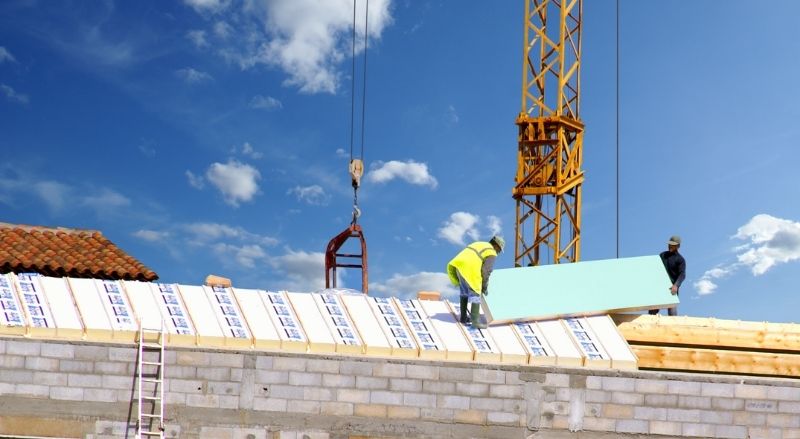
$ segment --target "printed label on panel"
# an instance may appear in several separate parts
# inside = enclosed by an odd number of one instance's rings
[[[305,342],[306,340],[299,323],[288,301],[283,294],[274,292],[266,292],[267,299],[266,304],[274,311],[277,316],[276,324],[284,336],[281,338],[287,338],[292,341]]]
[[[515,323],[514,327],[522,339],[523,343],[532,355],[537,356],[552,356],[554,353],[550,351],[549,347],[545,341],[543,335],[539,333],[534,323]]]
[[[398,299],[401,311],[406,318],[420,345],[423,350],[435,350],[440,351],[444,350],[442,345],[433,331],[433,327],[429,327],[430,323],[426,321],[424,312],[418,308],[414,301],[409,299]]]
[[[101,296],[111,318],[114,329],[125,330],[137,330],[138,327],[134,320],[134,315],[131,307],[122,291],[120,283],[116,281],[105,280],[97,281],[101,285],[100,290]]]
[[[458,323],[458,324],[463,326],[471,343],[475,350],[481,353],[493,353],[491,339],[487,337],[483,330],[476,328],[471,325]],[[452,306],[456,315],[460,315],[460,304],[451,303]]]
[[[592,360],[599,360],[607,358],[603,351],[598,341],[594,340],[592,336],[592,332],[582,319],[574,318],[563,319],[575,338],[587,359]]]
[[[42,328],[55,328],[55,323],[49,308],[49,305],[45,297],[43,289],[39,280],[39,274],[35,273],[25,273],[16,275],[19,288],[19,291],[25,305],[30,321],[31,327]]]
[[[341,302],[339,297],[333,294],[325,293],[320,295],[323,306],[320,306],[323,316],[333,323],[333,327],[341,338],[343,343],[349,345],[362,345],[361,341],[355,330],[353,325],[346,313],[345,309]]]
[[[234,300],[230,291],[226,288],[215,285],[212,289],[212,304],[216,305],[216,309],[220,315],[223,327],[227,328],[232,337],[237,338],[250,338],[248,329],[244,326],[244,320],[237,305]]]
[[[25,326],[24,317],[20,304],[15,294],[14,294],[10,275],[4,274],[0,276],[0,317],[3,326]]]
[[[395,346],[405,349],[415,349],[415,344],[397,312],[390,299],[381,297],[370,297],[369,299],[375,304],[374,308],[379,312],[380,316],[388,327]]]
[[[156,284],[159,305],[162,311],[162,315],[166,316],[167,327],[170,332],[183,335],[195,335],[185,306],[180,299],[176,286],[173,284]]]

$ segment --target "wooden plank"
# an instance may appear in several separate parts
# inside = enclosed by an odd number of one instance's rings
[[[683,348],[663,346],[631,345],[632,349],[638,358],[640,367],[645,368],[726,373],[800,377],[800,355],[795,354],[770,353],[694,348]]]

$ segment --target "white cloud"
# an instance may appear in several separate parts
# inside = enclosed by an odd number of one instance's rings
[[[229,262],[229,257],[233,257],[233,259],[239,266],[252,269],[256,267],[256,262],[267,261],[267,255],[262,248],[258,245],[249,244],[240,246],[223,243],[217,243],[212,246],[213,251],[222,261]]]
[[[230,35],[233,29],[229,24],[223,21],[218,21],[213,25],[214,32],[217,36],[223,39],[227,39]]]
[[[61,183],[53,181],[40,181],[42,182],[37,182],[32,185],[34,193],[40,197],[49,208],[56,211],[60,211],[68,202],[70,198],[71,187]]]
[[[336,156],[342,158],[349,158],[349,154],[342,148],[338,148],[335,152]]]
[[[186,36],[197,48],[201,48],[208,47],[209,44],[206,38],[206,32],[202,30],[192,30],[187,32]]]
[[[181,69],[175,71],[176,76],[188,84],[198,84],[206,82],[213,80],[213,77],[209,74],[205,72],[199,71],[190,67],[185,68]]]
[[[257,182],[261,177],[260,172],[252,166],[230,159],[226,164],[220,163],[212,163],[206,173],[206,177],[223,195],[225,202],[235,207],[239,207],[239,203],[251,201],[254,196],[258,193],[259,187]]]
[[[222,11],[227,8],[230,3],[230,0],[184,0],[184,3],[193,8],[196,12],[201,13],[218,13]]]
[[[278,240],[272,237],[253,233],[241,227],[237,227],[216,223],[202,223],[196,223],[186,224],[181,227],[182,230],[190,235],[189,243],[195,245],[203,245],[224,239],[232,239],[238,242],[247,243],[254,243],[264,246],[271,246],[277,244]]]
[[[412,160],[405,162],[398,161],[380,162],[374,163],[371,168],[366,177],[368,181],[376,183],[384,183],[399,178],[411,184],[418,185],[429,186],[434,190],[438,185],[438,181],[430,174],[426,163],[419,163]]]
[[[288,75],[284,85],[296,87],[303,93],[334,93],[339,85],[341,75],[340,66],[348,59],[351,49],[352,19],[352,2],[343,0],[279,0],[260,2],[242,2],[228,8],[228,2],[187,0],[188,4],[209,21],[209,25],[217,35],[225,38],[215,50],[222,57],[244,69],[265,65],[279,68]],[[391,22],[390,8],[391,0],[372,0],[369,9],[369,38],[372,43],[379,40],[383,31]],[[366,12],[366,2],[358,2],[356,31],[358,36],[357,53],[363,51],[364,27]],[[220,17],[210,17],[209,12],[224,15],[224,22],[235,22],[237,26],[220,29]]]
[[[16,62],[16,61],[15,57],[5,48],[6,47],[0,46],[0,65],[4,62]]]
[[[453,297],[457,295],[458,291],[451,283],[447,274],[443,272],[439,273],[435,272],[422,272],[408,275],[395,274],[385,282],[381,283],[378,282],[370,283],[370,293],[380,293],[385,295],[406,298],[416,298],[418,291],[436,291],[441,293],[443,297]]]
[[[438,232],[439,237],[451,243],[459,245],[465,245],[464,237],[467,236],[473,241],[479,239],[479,233],[477,227],[479,220],[479,216],[466,212],[456,212],[451,215],[449,220],[445,221],[443,225]]]
[[[287,248],[287,252],[283,255],[271,258],[269,262],[274,269],[285,276],[283,280],[274,284],[280,285],[280,289],[301,292],[310,292],[325,288],[325,274],[324,253],[320,252],[315,252],[295,251]],[[337,282],[337,286],[344,287],[340,278]],[[341,274],[340,270],[337,274]]]
[[[267,110],[280,109],[282,108],[282,103],[277,99],[273,97],[269,96],[256,95],[251,99],[249,103],[249,107],[255,109],[263,109]]]
[[[712,294],[716,290],[718,286],[714,282],[706,278],[702,278],[693,284],[699,295],[705,295]]]
[[[242,154],[256,160],[260,159],[263,157],[263,153],[256,151],[252,145],[248,142],[245,142],[242,147],[242,151],[241,149]]]
[[[197,189],[203,189],[205,182],[203,177],[196,175],[190,171],[188,169],[185,174],[190,185],[191,186]]]
[[[487,226],[491,235],[500,235],[502,231],[502,227],[500,218],[491,214],[487,219]]]
[[[128,198],[117,192],[110,189],[104,188],[94,194],[83,197],[82,203],[97,210],[105,210],[127,206],[131,204],[131,202]]]
[[[449,105],[445,113],[445,121],[450,125],[457,125],[460,119],[456,110],[454,106],[453,105]]]
[[[166,239],[170,236],[169,232],[163,231],[158,231],[152,230],[142,229],[133,233],[133,237],[134,236],[148,242],[160,242]]]
[[[29,98],[27,95],[16,92],[13,88],[5,84],[0,84],[0,92],[6,96],[8,100],[14,102],[22,104],[29,104]]]
[[[326,205],[330,202],[330,197],[320,185],[312,185],[304,187],[297,186],[287,191],[287,194],[294,194],[299,201],[305,202],[311,205]]]

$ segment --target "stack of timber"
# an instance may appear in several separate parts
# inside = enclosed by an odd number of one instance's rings
[[[800,377],[800,325],[763,322],[750,322],[678,316],[616,314],[611,316],[639,359],[639,368],[646,369],[792,377]]]

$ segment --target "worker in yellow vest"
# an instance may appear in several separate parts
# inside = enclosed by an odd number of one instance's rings
[[[500,236],[495,235],[488,242],[477,241],[470,244],[448,263],[447,269],[450,280],[453,285],[458,285],[460,289],[460,320],[464,325],[470,321],[473,327],[481,329],[486,328],[486,324],[480,322],[480,294],[488,295],[488,282],[498,253],[502,252],[505,245],[504,239]],[[470,303],[470,319],[467,318],[467,303]]]

